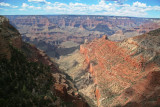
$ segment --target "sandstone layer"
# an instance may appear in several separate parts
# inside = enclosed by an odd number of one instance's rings
[[[119,106],[143,106],[141,107],[160,105],[159,98],[160,94],[158,93],[160,90],[160,62],[160,48],[159,44],[160,38],[160,29],[138,36],[131,38],[125,40],[121,42],[116,42],[110,41],[105,35],[101,39],[97,39],[89,43],[80,46],[80,52],[85,56],[84,66],[88,66],[88,71],[92,76],[93,80],[96,85],[96,90],[94,94],[96,95],[97,103],[98,107]]]

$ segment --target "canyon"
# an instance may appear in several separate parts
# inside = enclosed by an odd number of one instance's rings
[[[10,32],[14,31],[18,35],[18,39],[13,39],[12,45],[22,50],[31,62],[43,63],[45,65],[50,66],[55,83],[53,84],[54,90],[59,98],[56,103],[58,107],[61,100],[70,104],[74,107],[147,107],[160,106],[160,93],[159,95],[160,87],[160,19],[127,17],[107,16],[101,16],[65,15],[53,15],[35,16],[37,15],[29,16],[12,15],[5,17],[9,18],[10,22],[15,28],[8,31]],[[0,46],[5,46],[1,50],[0,58],[4,56],[10,60],[11,54],[5,42],[0,42]],[[4,35],[10,36],[15,38],[14,33],[5,34],[6,31],[2,30]],[[7,19],[5,27],[11,26]],[[16,27],[19,31],[19,32],[15,29]]]
[[[73,80],[80,93],[86,98],[89,104],[93,106],[104,107],[123,107],[121,106],[128,107],[151,107],[160,105],[159,99],[160,93],[159,95],[160,87],[160,56],[160,47],[159,43],[160,39],[160,29],[157,30],[127,39],[121,42],[110,41],[106,35],[99,39],[96,39],[90,42],[84,44],[80,46],[80,51],[76,51],[68,56],[62,56],[58,62],[60,66],[60,68],[64,70]]]
[[[22,41],[21,36],[17,29],[13,27],[13,26],[9,24],[9,20],[3,16],[0,16],[0,75],[0,81],[1,85],[0,89],[1,98],[0,102],[1,106],[26,106],[42,106],[46,107],[51,106],[58,107],[62,106],[79,107],[89,107],[89,106],[85,100],[77,93],[77,89],[75,88],[73,83],[60,71],[56,63],[52,61],[51,60],[46,54],[44,51],[38,49],[33,45],[26,43]]]
[[[8,15],[10,16],[6,16],[10,21],[11,24],[18,29],[22,36],[22,39],[26,42],[32,43],[33,44],[37,47],[45,51],[49,56],[59,58],[60,56],[64,56],[75,51],[82,44],[86,41],[90,41],[96,38],[100,38],[104,35],[108,35],[108,38],[113,41],[121,41],[127,38],[139,35],[150,31],[156,29],[160,27],[160,19],[148,18],[125,17],[111,16],[106,16],[86,15]]]

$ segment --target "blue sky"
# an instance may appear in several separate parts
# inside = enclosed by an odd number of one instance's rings
[[[160,0],[0,0],[0,14],[3,15],[43,15],[50,14],[48,15],[59,14],[64,14],[91,15],[100,15],[119,16],[124,16],[143,17],[156,18],[160,18]]]

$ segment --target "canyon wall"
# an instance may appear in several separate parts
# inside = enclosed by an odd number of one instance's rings
[[[160,81],[159,76],[160,72],[160,48],[159,44],[160,38],[160,29],[158,29],[145,34],[127,39],[121,42],[115,42],[111,41],[104,35],[101,39],[96,39],[91,42],[80,46],[80,52],[85,56],[84,66],[88,66],[88,72],[91,74],[96,87],[95,95],[97,99],[97,104],[99,107],[118,106],[151,106],[160,105],[158,91],[160,91]]]
[[[66,55],[73,52],[74,51],[79,48],[78,45],[83,44],[85,40],[90,41],[96,38],[100,38],[105,34],[109,35],[108,39],[115,41],[121,41],[127,38],[139,35],[150,31],[156,29],[160,27],[160,19],[139,18],[129,17],[107,16],[97,16],[91,15],[93,16],[81,15],[47,15],[41,16],[37,15],[29,16],[18,15],[16,16],[12,15],[10,16],[6,16],[10,19],[10,23],[17,28],[20,32],[24,41],[34,44],[37,47],[45,51],[49,56],[58,58],[63,55]],[[68,48],[68,44],[72,44],[72,47]],[[60,53],[62,50],[65,54]],[[69,50],[68,52],[65,50]]]
[[[127,38],[139,35],[146,32],[156,29],[160,27],[160,19],[154,19],[127,17],[104,16],[97,16],[91,15],[93,16],[73,15],[34,15],[30,16],[26,15],[9,15],[11,16],[6,16],[10,19],[10,23],[17,28],[20,32],[22,36],[23,41],[28,42],[34,44],[37,48],[41,49],[46,52],[49,56],[56,58],[67,55],[73,52],[77,49],[79,49],[79,45],[84,43],[84,41],[90,41],[96,38],[100,38],[105,34],[109,35],[108,39],[115,41],[121,41]],[[67,46],[72,46],[70,47]]]
[[[0,73],[1,78],[0,83],[3,84],[1,90],[0,89],[1,96],[1,100],[0,102],[2,106],[54,106],[61,107],[59,106],[82,107],[88,107],[88,105],[86,101],[77,93],[77,89],[75,88],[73,84],[59,69],[56,63],[52,61],[51,60],[46,54],[44,51],[38,49],[33,45],[23,42],[20,34],[16,28],[9,24],[9,20],[2,16],[0,16]]]

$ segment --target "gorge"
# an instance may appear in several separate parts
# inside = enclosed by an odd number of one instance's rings
[[[150,18],[122,17],[114,16],[82,15],[28,15],[8,15],[10,16],[5,16],[10,19],[10,23],[18,29],[22,36],[22,39],[25,41],[33,44],[37,47],[45,51],[49,56],[54,57],[58,57],[66,55],[73,52],[74,51],[79,48],[80,44],[83,44],[85,40],[86,41],[90,41],[94,39],[95,38],[100,38],[104,35],[108,35],[108,38],[113,41],[121,41],[127,38],[140,35],[141,34],[146,33],[152,30],[157,29],[160,27],[160,19]]]
[[[152,18],[121,17],[115,16],[81,15],[32,15],[28,16],[22,15],[8,15],[6,20],[2,15],[1,19],[0,52],[0,59],[7,58],[9,61],[13,55],[12,51],[9,47],[11,45],[22,52],[27,58],[25,61],[27,61],[45,65],[50,67],[51,73],[43,68],[46,74],[41,74],[45,82],[48,77],[54,79],[51,86],[52,96],[56,96],[57,100],[51,100],[52,103],[48,105],[59,107],[65,105],[65,107],[143,107],[147,107],[160,106],[160,32],[160,19]],[[45,93],[42,99],[50,99],[50,97]],[[31,91],[32,95],[34,92],[34,87]],[[41,80],[39,80],[37,84],[41,84]],[[35,67],[36,70],[41,71],[40,69]],[[26,89],[20,86],[20,89]],[[10,20],[10,25],[9,23],[8,19]]]

